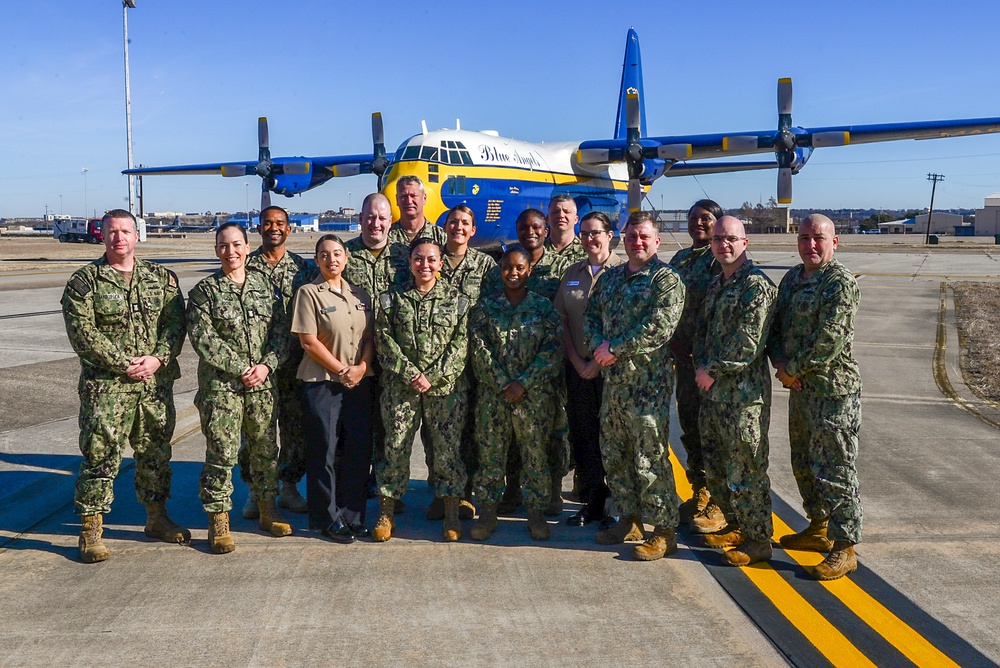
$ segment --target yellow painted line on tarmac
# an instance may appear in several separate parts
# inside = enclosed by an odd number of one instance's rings
[[[910,660],[918,666],[945,666],[959,668],[956,663],[860,587],[847,576],[838,580],[818,582],[863,621]],[[791,550],[785,552],[801,566],[810,568],[820,563],[825,556],[815,552]],[[776,515],[773,515],[775,533],[774,537],[776,541],[782,536],[794,533],[792,529]]]
[[[956,280],[997,279],[1000,279],[1000,275],[975,275],[953,274],[940,274],[924,273],[919,271],[914,273],[882,273],[860,272],[855,275],[858,277],[885,277],[924,278],[938,278]]]
[[[778,573],[766,562],[741,569],[759,591],[771,601],[782,615],[791,623],[832,663],[837,666],[876,666],[847,637],[810,604]],[[686,474],[674,452],[670,449],[670,460],[674,471],[675,483],[679,480],[686,480]]]

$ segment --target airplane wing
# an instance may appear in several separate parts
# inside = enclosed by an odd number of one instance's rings
[[[691,176],[699,175],[768,169],[778,168],[777,162],[773,161],[757,162],[721,162],[708,161],[694,162],[686,161],[675,163],[669,167],[663,176],[668,177]]]
[[[327,169],[335,176],[347,176],[352,167],[357,167],[352,174],[370,171],[360,169],[365,165],[370,166],[375,157],[372,153],[336,156],[275,158],[271,160],[275,173],[301,174],[318,169]],[[256,159],[252,161],[215,163],[158,167],[141,167],[123,171],[122,174],[151,175],[207,175],[216,174],[226,177],[239,177],[257,175],[256,169],[259,163]],[[387,154],[387,159],[391,160],[393,154]]]

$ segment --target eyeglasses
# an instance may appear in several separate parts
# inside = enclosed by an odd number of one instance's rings
[[[728,236],[712,236],[709,240],[713,243],[723,243],[734,244],[739,241],[747,238],[748,237]]]
[[[596,238],[605,233],[605,230],[599,230],[585,231],[581,230],[580,235],[580,239]]]

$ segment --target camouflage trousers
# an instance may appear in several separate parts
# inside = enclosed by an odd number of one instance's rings
[[[275,500],[277,493],[277,458],[275,394],[272,389],[244,393],[198,390],[194,402],[199,411],[202,431],[206,439],[206,456],[200,479],[200,498],[206,512],[228,512],[232,507],[232,468],[237,462],[241,436],[246,441],[248,471],[244,473],[248,480],[251,501]]]
[[[408,486],[413,439],[422,423],[426,425],[425,434],[433,451],[434,480],[428,482],[433,486],[437,497],[463,496],[467,474],[460,455],[461,435],[468,406],[468,396],[464,390],[444,396],[431,396],[417,391],[397,380],[384,377],[381,412],[386,431],[384,457],[377,465],[376,478],[379,495],[401,499]]]
[[[694,490],[706,486],[706,473],[699,424],[699,415],[702,398],[695,382],[695,371],[692,365],[677,362],[674,366],[676,375],[676,398],[678,422],[682,432],[680,439],[686,454],[686,473],[688,481]]]
[[[625,383],[605,383],[602,400],[600,446],[612,499],[624,517],[644,515],[656,526],[674,528],[678,523],[678,497],[668,451],[669,409],[668,400],[656,393]]]
[[[463,373],[467,380],[467,411],[460,438],[460,457],[465,466],[467,476],[464,496],[470,496],[472,489],[472,484],[479,466],[479,450],[476,440],[475,425],[479,391],[479,383],[468,365]],[[436,486],[436,480],[434,470],[434,459],[433,442],[428,426],[425,422],[420,429],[421,439],[424,449],[429,482],[432,486]]]
[[[79,445],[83,457],[76,485],[74,504],[76,513],[82,515],[110,512],[113,499],[113,483],[118,473],[126,445],[132,445],[135,462],[135,488],[138,501],[143,504],[165,501],[169,496],[172,473],[169,463],[171,458],[171,444],[176,416],[171,385],[146,384],[140,392],[117,393],[87,389],[80,392]]]
[[[571,461],[569,439],[569,422],[566,407],[567,401],[565,381],[565,377],[561,374],[553,381],[557,396],[557,402],[552,406],[553,416],[546,451],[548,466],[553,478],[557,477],[561,479],[568,473]],[[505,472],[507,479],[521,479],[523,465],[520,452],[517,448],[511,450],[508,454]]]
[[[806,390],[789,393],[789,433],[792,469],[803,501],[803,507],[809,519],[829,518],[828,537],[832,540],[848,541],[855,544],[861,542],[862,526],[862,511],[856,465],[861,421],[861,393],[831,397],[820,396]]]
[[[704,400],[701,404],[699,423],[707,478],[707,484],[713,500],[720,508],[729,522],[737,524],[748,538],[759,541],[769,541],[773,533],[772,512],[769,477],[767,472],[769,451],[768,432],[771,405],[762,403],[739,405]]]
[[[548,506],[551,489],[551,481],[548,445],[552,429],[554,398],[548,395],[537,394],[525,398],[522,402],[514,404],[505,401],[502,396],[480,396],[475,416],[476,438],[479,445],[479,468],[475,486],[477,501],[484,505],[497,505],[504,491],[504,477],[508,454],[517,450],[522,466],[519,480],[524,489],[525,504],[529,509],[543,510]]]
[[[296,377],[298,365],[298,360],[293,364],[286,363],[280,366],[274,376],[274,384],[276,391],[276,408],[279,449],[278,460],[278,478],[283,482],[294,486],[303,478],[306,468],[303,423],[304,417],[301,396],[301,382]],[[248,453],[244,443],[239,449],[238,458],[241,479],[249,485],[250,483],[247,473],[250,469]]]

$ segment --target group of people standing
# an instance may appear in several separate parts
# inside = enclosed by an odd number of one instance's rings
[[[519,245],[506,248],[498,262],[468,245],[476,232],[474,211],[461,204],[450,211],[442,227],[424,219],[424,185],[415,177],[402,177],[395,186],[400,218],[393,224],[389,199],[374,192],[361,205],[361,235],[345,243],[333,234],[319,237],[312,264],[284,248],[290,225],[285,210],[269,206],[260,213],[261,248],[251,253],[245,228],[224,224],[214,235],[220,269],[191,289],[186,309],[173,272],[134,257],[135,219],[122,209],[104,215],[106,255],[74,273],[63,295],[63,308],[71,343],[81,358],[81,469],[76,492],[81,558],[89,563],[109,557],[100,532],[125,444],[135,449],[137,495],[147,510],[146,535],[186,543],[191,533],[166,516],[176,360],[186,331],[199,358],[196,400],[207,445],[199,495],[209,518],[208,545],[217,554],[236,549],[229,525],[235,463],[251,491],[242,513],[275,537],[293,532],[277,507],[308,513],[309,528],[337,543],[391,539],[407,487],[413,439],[420,429],[434,499],[427,518],[441,521],[446,542],[462,539],[462,520],[479,516],[469,534],[473,540],[489,540],[502,516],[526,505],[528,534],[537,541],[551,538],[549,517],[562,514],[562,478],[575,466],[582,507],[566,520],[572,527],[601,522],[595,541],[606,546],[635,540],[634,558],[653,561],[675,551],[677,524],[686,523],[709,545],[728,549],[722,559],[740,567],[772,556],[767,435],[771,396],[768,357],[791,394],[789,414],[793,466],[811,526],[781,542],[785,548],[828,551],[816,577],[840,577],[855,568],[861,516],[854,465],[860,421],[860,379],[850,351],[859,292],[852,276],[832,257],[838,241],[829,219],[810,215],[799,230],[802,264],[788,272],[779,289],[746,257],[747,239],[741,223],[705,199],[688,213],[692,247],[663,262],[656,220],[647,212],[632,213],[622,228],[625,259],[612,251],[612,221],[595,211],[579,220],[572,196],[554,196],[547,213],[527,208],[516,220]],[[669,458],[668,426],[674,376],[692,499],[680,503]],[[378,497],[379,517],[369,530],[364,513],[370,487]],[[307,495],[303,500],[295,487],[305,474]],[[610,497],[618,517],[605,514]],[[647,537],[643,517],[655,527]]]

